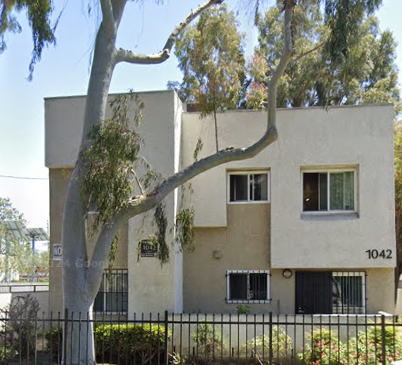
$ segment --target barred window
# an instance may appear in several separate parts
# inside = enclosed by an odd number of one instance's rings
[[[128,309],[128,271],[125,269],[115,269],[117,270],[106,271],[104,272],[99,290],[94,303],[94,312],[117,313],[126,313]]]
[[[348,314],[361,314],[365,313],[365,272],[332,272],[332,313]]]
[[[269,271],[258,271],[254,270],[250,271],[234,270],[227,271],[226,279],[227,277],[227,294],[226,301],[229,303],[263,303],[270,302],[269,283]]]

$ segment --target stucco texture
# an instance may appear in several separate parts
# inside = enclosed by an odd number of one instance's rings
[[[194,252],[184,254],[183,274],[184,290],[184,311],[189,313],[201,311],[209,313],[235,313],[237,304],[227,304],[225,300],[226,294],[226,270],[270,270],[270,203],[257,203],[255,204],[227,204],[228,227],[222,228],[197,228],[195,232],[195,248]],[[261,312],[269,312],[273,307],[269,304],[255,304],[252,309]],[[215,250],[221,251],[222,257],[218,259],[213,256]]]

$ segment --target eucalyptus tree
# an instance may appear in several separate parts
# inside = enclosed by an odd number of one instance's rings
[[[55,26],[52,26],[51,21],[51,17],[53,10],[53,4],[52,0],[0,0],[0,54],[6,49],[6,43],[5,36],[7,32],[16,33],[21,32],[22,28],[17,18],[17,14],[21,12],[26,12],[29,25],[31,29],[33,41],[33,48],[31,61],[29,67],[29,77],[31,78],[36,63],[41,59],[43,48],[48,45],[55,44],[56,40],[54,33]]]
[[[196,102],[199,106],[202,117],[213,114],[215,127],[216,150],[219,151],[217,113],[236,108],[241,98],[241,90],[244,79],[244,66],[245,62],[242,46],[243,35],[238,31],[238,24],[234,12],[227,10],[227,6],[224,4],[218,8],[209,9],[202,14],[196,24],[188,27],[178,38],[176,42],[175,54],[179,62],[179,67],[183,73],[183,80],[179,87],[179,93],[186,102]]]
[[[205,10],[213,6],[222,4],[223,0],[209,0],[189,13],[187,17],[173,29],[161,51],[154,54],[137,54],[131,51],[117,47],[116,42],[119,27],[127,0],[100,0],[102,18],[96,37],[85,108],[80,152],[70,178],[63,215],[62,234],[63,259],[64,263],[62,276],[63,288],[63,306],[74,313],[87,313],[91,317],[91,308],[102,278],[103,266],[92,264],[106,261],[119,227],[130,218],[141,214],[159,206],[163,199],[177,188],[199,174],[214,167],[231,161],[248,159],[254,156],[277,140],[276,113],[277,85],[294,53],[292,38],[292,18],[297,0],[282,0],[284,39],[281,58],[277,63],[269,81],[267,101],[268,105],[266,131],[252,145],[223,149],[209,156],[199,160],[175,174],[139,189],[137,193],[132,193],[132,172],[129,165],[137,160],[139,136],[134,132],[129,133],[124,122],[106,120],[107,97],[114,69],[120,63],[143,64],[158,64],[167,60],[178,37],[188,24]],[[381,0],[327,0],[325,4],[327,13],[327,21],[335,30],[328,46],[333,55],[338,56],[341,52],[346,57],[348,53],[344,40],[345,35],[353,37],[354,28],[343,21],[339,21],[339,10],[347,15],[358,8],[362,15],[366,11],[372,12]],[[94,364],[95,360],[92,326],[68,326],[65,339],[67,352],[63,354],[63,362],[75,364]],[[99,234],[96,240],[92,256],[89,260],[86,244],[85,218],[89,211],[97,213]],[[105,137],[108,141],[100,154],[93,154],[92,150],[97,151]],[[113,168],[116,174],[108,174],[108,167]],[[98,193],[92,194],[92,182]],[[103,160],[106,168],[98,168]],[[75,265],[77,261],[86,263],[86,265]],[[98,180],[103,184],[102,189],[97,184]],[[100,170],[105,176],[99,176]]]
[[[353,25],[354,35],[345,37],[347,54],[341,52],[339,56],[334,58],[332,48],[326,46],[333,35],[331,25],[324,16],[316,0],[304,0],[295,10],[294,15],[295,27],[294,32],[295,58],[288,66],[278,88],[278,107],[295,107],[321,105],[361,104],[377,102],[392,102],[396,108],[396,112],[400,112],[400,100],[397,75],[398,71],[395,62],[396,55],[395,51],[396,43],[390,30],[380,31],[378,19],[374,16],[363,16],[360,9],[347,17],[349,24]],[[283,31],[281,27],[283,16],[279,5],[270,9],[258,22],[259,37],[255,55],[248,65],[248,70],[251,80],[247,95],[247,107],[265,107],[266,96],[258,91],[265,86],[275,65],[281,57],[281,47],[283,43]]]

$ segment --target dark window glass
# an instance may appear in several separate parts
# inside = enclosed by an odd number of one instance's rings
[[[267,274],[263,273],[251,273],[249,274],[250,280],[250,298],[248,299],[257,300],[266,300],[267,298]]]
[[[228,299],[235,300],[246,300],[248,299],[247,294],[247,274],[232,273],[229,278],[230,286],[230,298]]]
[[[317,211],[319,206],[319,173],[303,173],[303,211]]]
[[[247,201],[248,199],[248,190],[247,192],[248,176],[246,175],[230,175],[230,201]]]

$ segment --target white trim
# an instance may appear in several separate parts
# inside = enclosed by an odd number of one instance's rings
[[[270,270],[226,270],[226,303],[231,304],[236,304],[234,303],[243,304],[243,303],[256,304],[271,303],[270,292]],[[250,278],[249,274],[266,274],[267,278],[267,297],[264,299],[230,299],[230,274],[247,274],[247,287],[248,295],[250,291]]]
[[[249,169],[247,170],[227,170],[227,204],[266,204],[270,202],[270,169],[257,170]],[[250,185],[250,175],[254,175],[258,174],[267,174],[267,200],[250,200],[250,193],[249,189]],[[247,193],[248,199],[240,201],[230,201],[230,175],[247,175]]]
[[[301,212],[303,216],[312,215],[343,215],[358,214],[358,192],[359,188],[358,183],[358,167],[340,167],[338,168],[334,167],[330,168],[320,167],[315,169],[310,167],[304,169],[302,166],[301,171]],[[353,196],[354,200],[353,204],[355,209],[349,210],[330,210],[330,173],[343,173],[345,172],[353,172],[354,194]],[[304,210],[304,173],[327,173],[327,210],[307,211]]]

